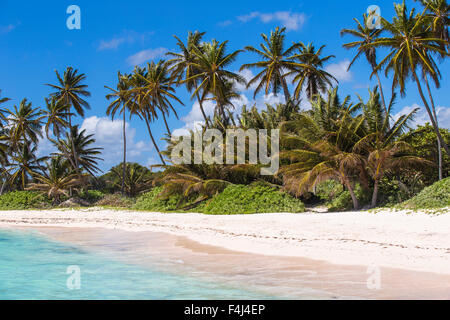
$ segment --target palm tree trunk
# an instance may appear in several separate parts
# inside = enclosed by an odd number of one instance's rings
[[[418,89],[422,100],[424,103],[427,112],[434,128],[439,140],[440,140],[441,144],[444,148],[448,155],[450,156],[450,151],[447,145],[443,139],[431,110],[430,109],[428,102],[426,100],[421,86],[417,75],[414,69],[413,72],[413,76],[417,84]]]
[[[166,164],[161,154],[160,150],[157,145],[152,133],[149,122],[147,114],[143,114],[143,116],[145,120],[148,130],[150,137],[154,146],[157,151],[161,161],[163,165],[167,165]]]
[[[383,90],[380,78],[378,72],[379,71],[375,72],[376,78],[377,76],[379,91],[380,89],[380,93],[382,100],[382,104],[384,108],[386,114],[388,117],[388,112],[386,104],[386,100],[385,99]]]
[[[291,100],[289,99],[291,99],[287,84],[284,78],[282,78],[282,84],[284,92],[286,104],[287,103]]]
[[[209,127],[209,122],[203,107],[202,99],[200,99],[200,97],[198,93],[198,91],[197,90],[196,95],[199,105],[200,109],[205,120],[206,127]],[[197,85],[195,85],[196,87],[196,91],[197,89]]]
[[[373,194],[372,197],[371,208],[375,208],[377,204],[377,200],[379,187],[379,179],[375,179],[374,186]]]
[[[165,125],[167,131],[170,138],[172,135],[170,129],[167,123],[166,117],[164,112],[162,112],[163,118]]]
[[[126,159],[126,153],[127,149],[126,140],[126,109],[124,105],[123,114],[123,171],[121,191],[123,197],[125,194],[125,180],[127,164]]]
[[[74,140],[73,142],[73,137],[71,137],[72,151],[73,156],[76,168],[74,168],[77,173],[79,173],[79,165],[77,157],[77,153],[75,149]],[[71,117],[72,115],[70,113],[71,109],[70,108],[70,103],[68,99],[67,100],[66,102],[69,107],[69,108],[67,111],[67,115],[68,117],[70,134],[72,134],[72,126]]]
[[[432,96],[431,91],[429,84],[428,78],[429,77],[425,76],[425,80],[430,100],[433,114],[434,117],[439,131],[439,125],[437,116],[435,106],[434,100]],[[437,137],[438,151],[438,160],[439,176],[439,180],[443,180],[443,172],[442,153],[442,149],[440,140]]]
[[[354,209],[357,210],[359,209],[359,202],[348,179],[348,178],[345,177],[344,181],[345,183],[345,185],[351,196],[353,204]]]

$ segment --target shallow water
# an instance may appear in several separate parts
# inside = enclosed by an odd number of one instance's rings
[[[114,259],[114,256],[88,250],[84,247],[51,240],[36,232],[30,231],[0,230],[0,299],[269,299],[274,297],[254,291],[249,291],[215,282],[168,272],[163,272],[158,268],[127,263],[120,259]],[[78,266],[80,270],[80,290],[70,290],[66,283],[71,275],[66,273],[69,266]]]

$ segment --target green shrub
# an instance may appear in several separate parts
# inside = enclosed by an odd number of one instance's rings
[[[46,208],[50,206],[50,200],[46,197],[39,193],[30,191],[15,191],[0,196],[0,210],[16,210],[37,209],[41,209]]]
[[[438,182],[437,182],[431,186],[424,189],[418,195],[407,201],[400,206],[412,209],[432,209],[448,207],[450,206],[450,177]]]
[[[167,199],[159,197],[159,196],[163,189],[162,187],[155,187],[149,192],[144,194],[137,199],[136,203],[133,208],[138,210],[142,210],[160,212],[166,212],[173,211],[177,210],[177,206],[182,196],[172,196]]]
[[[102,199],[105,195],[104,193],[98,190],[88,190],[80,193],[79,196],[82,199],[91,203],[97,202],[98,201]]]
[[[216,196],[203,207],[203,213],[210,214],[242,214],[265,213],[285,212],[294,213],[305,212],[304,204],[299,200],[294,198],[288,194],[271,187],[260,185],[253,186],[237,185],[230,185],[222,193]]]
[[[343,186],[338,182],[334,180],[328,180],[319,184],[316,189],[316,195],[326,203],[324,204],[328,207],[329,211],[342,211],[349,210],[353,209],[353,204],[351,196],[349,191],[343,188]],[[370,192],[364,191],[358,182],[354,187],[354,192],[360,203],[360,206],[366,204],[370,199]]]

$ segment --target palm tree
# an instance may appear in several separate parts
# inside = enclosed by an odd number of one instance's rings
[[[419,0],[426,8],[428,12],[427,16],[430,20],[430,26],[436,37],[446,41],[448,46],[448,41],[450,40],[448,26],[450,22],[449,17],[450,5],[448,5],[446,0]],[[423,75],[426,85],[433,113],[437,125],[439,128],[439,123],[436,112],[434,100],[432,95],[426,71]],[[443,171],[442,150],[441,141],[437,137],[438,149],[439,180],[443,180]],[[440,87],[439,79],[440,75],[436,75],[430,74],[437,88]],[[446,49],[446,45],[442,43],[441,47],[442,51]],[[437,66],[433,68],[437,70]]]
[[[58,85],[46,84],[56,90],[51,95],[64,102],[64,104],[68,107],[66,112],[70,130],[72,130],[72,115],[71,108],[74,108],[77,114],[84,118],[84,109],[90,109],[89,103],[82,98],[85,97],[90,97],[90,93],[87,89],[88,85],[82,84],[86,79],[85,74],[78,74],[78,70],[74,70],[72,67],[68,67],[64,72],[63,77],[55,70],[56,75],[59,83]],[[72,158],[77,161],[78,157],[75,153]],[[72,146],[72,151],[76,152],[75,146]],[[80,164],[75,163],[76,167],[78,168]]]
[[[120,167],[124,168],[123,164],[117,167],[111,169],[111,173],[118,179],[121,181],[125,181],[125,190],[126,194],[130,197],[134,197],[140,193],[150,189],[152,185],[152,181],[150,173],[147,168],[143,167],[136,163],[128,164],[125,176],[123,176],[124,172]],[[108,181],[114,186],[116,185],[115,181]]]
[[[151,106],[153,111],[155,108],[160,110],[169,136],[171,136],[171,132],[166,119],[166,114],[169,114],[169,110],[173,111],[173,112],[178,119],[177,113],[170,100],[170,99],[174,100],[182,105],[184,105],[181,101],[175,94],[175,90],[172,86],[172,80],[168,72],[169,65],[164,60],[160,60],[158,63],[152,62],[147,64],[147,73],[145,78],[143,78],[146,84],[142,88],[145,93],[145,98],[147,101],[147,105]],[[154,112],[155,118],[157,118],[157,112]]]
[[[373,47],[383,47],[388,48],[392,51],[380,62],[375,71],[379,70],[386,65],[386,76],[390,71],[394,71],[393,88],[399,87],[402,95],[405,95],[405,84],[410,75],[415,82],[432,124],[440,141],[446,151],[450,156],[450,151],[441,134],[435,118],[427,100],[424,95],[418,74],[418,68],[423,68],[423,72],[429,75],[436,76],[440,70],[436,70],[436,65],[432,59],[431,54],[438,54],[444,56],[450,55],[441,49],[442,44],[446,44],[445,40],[435,37],[434,33],[428,27],[425,12],[416,15],[414,8],[408,13],[405,3],[400,4],[395,4],[395,9],[396,15],[391,23],[382,18],[382,23],[385,29],[392,37],[380,37],[372,43],[363,46],[363,49]]]
[[[131,77],[131,81],[130,98],[138,116],[145,121],[149,135],[163,165],[167,165],[158,146],[152,132],[150,125],[151,122],[158,118],[158,106],[154,104],[150,97],[151,92],[153,88],[147,79],[148,75],[148,70],[145,68],[135,67],[134,71]]]
[[[68,159],[71,164],[78,164],[80,167],[73,167],[74,171],[80,174],[80,168],[85,170],[95,178],[95,173],[102,171],[98,167],[98,161],[103,159],[97,156],[101,154],[102,148],[93,147],[90,145],[95,144],[95,140],[92,135],[86,135],[86,130],[79,131],[78,126],[73,126],[69,132],[66,132],[64,139],[57,139],[55,146],[59,150],[51,155],[55,156],[66,157],[66,155],[72,156]],[[76,154],[77,159],[71,158]],[[71,150],[74,146],[75,150]]]
[[[240,71],[252,68],[262,68],[262,71],[258,73],[255,77],[248,82],[247,88],[256,83],[259,83],[254,93],[254,98],[263,88],[266,95],[271,91],[276,95],[280,91],[280,87],[283,89],[286,101],[286,104],[290,99],[290,95],[286,80],[286,72],[294,67],[299,66],[293,59],[292,54],[298,45],[294,44],[285,50],[285,32],[286,28],[281,28],[277,27],[275,31],[271,31],[269,38],[266,34],[261,34],[264,43],[260,44],[261,49],[254,48],[253,46],[248,46],[244,48],[249,52],[255,53],[263,59],[261,61],[242,65]]]
[[[34,173],[33,175],[36,182],[30,184],[27,190],[35,190],[44,193],[48,198],[53,199],[53,205],[60,204],[62,196],[69,196],[71,189],[81,185],[86,177],[84,175],[80,176],[72,171],[67,161],[60,157],[51,158],[51,163],[46,162],[47,172],[41,173]]]
[[[355,209],[359,209],[359,202],[354,191],[354,182],[357,178],[366,188],[367,180],[364,168],[364,160],[361,155],[353,151],[353,147],[362,131],[362,120],[360,116],[353,116],[360,110],[360,105],[352,105],[347,96],[342,103],[337,95],[337,88],[329,89],[327,101],[320,96],[312,104],[312,110],[299,114],[296,119],[281,124],[281,143],[284,149],[279,156],[288,163],[280,169],[278,175],[282,177],[285,189],[298,196],[314,191],[316,186],[321,182],[331,179],[336,180],[342,184],[349,192]]]
[[[193,51],[194,46],[201,50],[201,42],[205,32],[194,31],[196,32],[189,32],[186,44],[176,36],[174,36],[177,40],[177,45],[181,51],[180,53],[168,52],[167,55],[173,57],[167,63],[171,66],[170,69],[177,84],[180,85],[184,80],[189,79],[198,72],[198,71],[193,68],[192,64],[195,62],[196,56]],[[210,124],[203,107],[203,102],[200,97],[198,90],[195,96],[199,104],[200,109],[206,125],[207,126]],[[199,80],[191,80],[184,82],[189,93],[198,89]]]
[[[123,116],[123,164],[124,162],[123,171],[123,175],[121,191],[123,196],[125,192],[125,183],[126,161],[127,150],[126,137],[126,109],[133,109],[130,107],[132,103],[130,99],[130,94],[131,84],[130,79],[132,78],[128,75],[123,75],[118,71],[118,80],[117,89],[113,89],[109,87],[105,86],[105,87],[113,92],[106,96],[107,100],[114,99],[108,107],[106,113],[109,117],[110,115],[114,121],[115,114],[119,111]]]
[[[13,150],[17,150],[21,145],[27,141],[37,144],[40,137],[42,137],[41,129],[43,116],[41,111],[37,108],[32,108],[32,103],[27,101],[27,99],[23,99],[20,103],[18,108],[15,104],[12,110],[6,109],[2,115],[3,119],[7,124],[9,135],[10,145]]]
[[[377,39],[378,39],[383,30],[375,28],[369,28],[368,23],[368,15],[364,13],[363,18],[363,23],[356,19],[353,20],[356,22],[356,29],[341,29],[341,36],[346,35],[352,35],[360,40],[344,44],[343,46],[347,49],[357,48],[358,52],[349,65],[348,70],[352,67],[356,60],[363,55],[367,58],[366,59],[371,67],[373,72],[377,78],[379,90],[381,95],[381,100],[386,113],[387,111],[386,104],[381,82],[379,75],[378,70],[375,70],[377,66],[377,56],[375,47],[366,47],[366,45],[371,44]]]
[[[413,151],[411,146],[405,142],[397,140],[405,131],[408,127],[418,109],[413,110],[410,114],[400,116],[391,127],[390,122],[390,113],[394,103],[395,95],[388,107],[388,112],[386,113],[380,102],[380,95],[376,88],[372,91],[369,90],[370,97],[367,103],[364,103],[360,97],[360,103],[363,109],[365,131],[365,135],[354,145],[353,150],[356,153],[362,153],[366,155],[365,160],[365,164],[368,171],[374,182],[374,186],[371,206],[376,207],[378,198],[379,184],[382,178],[388,173],[392,171],[397,171],[403,168],[416,165],[420,165],[429,162],[419,157],[408,155]]]
[[[332,86],[332,81],[338,82],[336,78],[324,70],[322,69],[325,63],[330,59],[336,57],[332,55],[321,58],[321,54],[325,46],[322,46],[316,51],[314,46],[310,42],[307,46],[300,42],[298,46],[300,53],[292,57],[299,62],[286,76],[294,75],[293,83],[299,82],[298,83],[295,90],[295,98],[298,99],[306,83],[306,92],[307,98],[311,100],[319,94],[319,92],[323,93],[326,92],[327,88]]]
[[[12,186],[17,186],[19,189],[24,190],[35,174],[42,169],[40,163],[48,158],[46,157],[37,158],[35,155],[37,152],[37,145],[27,141],[21,144],[17,150],[17,151],[11,154],[11,161],[9,162],[7,171],[9,176],[9,184]]]
[[[421,2],[424,7],[426,7],[427,12],[427,16],[430,20],[430,26],[436,37],[444,40],[448,43],[442,43],[442,50],[445,50],[446,45],[448,49],[450,37],[448,27],[450,24],[449,14],[450,10],[450,6],[446,0],[414,0]]]
[[[245,79],[241,76],[226,69],[231,64],[235,61],[237,56],[242,50],[235,51],[228,54],[226,52],[228,41],[220,43],[214,39],[212,42],[203,44],[201,49],[193,45],[193,51],[197,59],[191,65],[197,72],[189,78],[181,82],[184,83],[191,81],[197,81],[201,82],[193,94],[194,97],[198,92],[202,92],[201,100],[204,101],[206,96],[209,94],[213,96],[217,103],[216,109],[223,123],[229,122],[225,110],[227,102],[227,94],[229,91],[227,86],[230,82],[243,84],[246,83]]]
[[[47,109],[43,111],[43,116],[47,119],[45,123],[44,129],[46,134],[47,139],[53,142],[55,141],[50,137],[50,131],[57,140],[61,135],[69,126],[67,119],[67,107],[62,100],[59,100],[55,97],[51,97],[50,99],[46,98],[45,100]]]

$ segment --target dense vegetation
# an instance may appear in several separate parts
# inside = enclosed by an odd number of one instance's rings
[[[175,36],[179,51],[167,53],[168,60],[150,61],[145,68],[136,66],[131,74],[118,73],[116,87],[108,89],[106,114],[114,119],[119,114],[123,120],[123,162],[100,177],[101,149],[93,147],[96,139],[72,123],[76,116],[84,117],[90,95],[85,81],[86,75],[69,66],[63,73],[56,72],[56,82],[47,86],[54,91],[45,100],[45,109],[36,108],[25,98],[18,105],[10,106],[8,97],[0,99],[0,151],[2,208],[30,208],[42,204],[30,200],[28,192],[39,192],[55,206],[74,198],[81,199],[77,203],[131,208],[154,211],[196,210],[211,214],[270,212],[303,212],[303,202],[313,204],[324,203],[332,210],[358,209],[401,203],[417,195],[411,203],[418,203],[427,197],[422,189],[450,175],[450,130],[440,128],[432,89],[439,89],[442,77],[438,63],[444,63],[449,56],[448,7],[446,0],[421,0],[422,8],[410,10],[405,3],[395,5],[395,15],[391,21],[381,18],[382,29],[368,27],[369,16],[364,15],[362,20],[355,19],[355,29],[342,29],[342,36],[353,36],[353,41],[342,45],[355,52],[354,60],[365,57],[378,84],[369,90],[369,98],[352,100],[351,96],[339,97],[338,80],[326,71],[326,66],[335,56],[325,54],[326,46],[296,42],[287,47],[284,28],[277,28],[267,35],[261,34],[262,42],[259,47],[248,46],[241,50],[230,50],[228,41],[205,41],[205,32],[189,32],[186,42]],[[178,87],[185,87],[199,104],[204,120],[203,129],[279,129],[281,133],[280,169],[275,176],[261,176],[259,166],[250,164],[246,153],[245,164],[235,165],[199,164],[179,165],[171,164],[170,155],[174,145],[167,119],[170,115],[177,116],[177,105],[184,105],[177,95]],[[161,163],[158,173],[136,163],[127,163],[126,119],[143,121]],[[398,92],[404,97],[408,80],[413,82],[429,116],[430,124],[410,129],[417,110],[393,119],[392,113]],[[245,106],[239,115],[234,110],[233,99],[238,97],[237,84],[256,88],[254,94],[283,94],[286,102],[259,110],[254,106]],[[257,75],[248,82],[238,73],[231,71],[232,65],[244,52],[257,56],[254,62],[242,65],[240,70],[253,69]],[[163,151],[153,136],[152,123],[161,119],[165,125],[167,148]],[[36,153],[38,142],[45,136],[57,150],[47,157],[38,157]],[[380,79],[383,73],[393,82],[390,98]],[[203,107],[206,101],[214,101],[214,115],[208,116]],[[300,97],[304,92],[312,108],[307,109]],[[445,187],[447,180],[431,188]],[[444,201],[432,201],[437,205],[449,205]],[[379,54],[386,51],[387,55],[379,60]]]
[[[39,193],[35,192],[27,191],[14,191],[0,196],[0,210],[14,210],[37,209],[42,209],[50,207],[50,201],[44,196]]]
[[[415,209],[433,209],[446,207],[450,207],[450,177],[445,179],[437,182],[431,186],[424,189],[418,195],[407,201],[403,204],[406,208]]]

